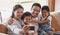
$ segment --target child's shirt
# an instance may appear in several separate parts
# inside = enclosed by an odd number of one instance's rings
[[[44,29],[50,29],[51,25],[52,17],[50,16],[48,16],[47,19],[50,20],[50,21],[43,24],[39,24],[39,28],[46,30]],[[46,19],[41,16],[40,17],[40,20],[43,20]]]

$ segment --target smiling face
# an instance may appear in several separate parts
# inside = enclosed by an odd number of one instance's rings
[[[23,9],[22,8],[18,8],[20,9],[15,10],[14,15],[15,18],[20,19],[23,13]]]
[[[24,18],[24,22],[27,24],[29,24],[31,21],[31,16],[27,16]]]
[[[33,6],[32,11],[32,16],[37,17],[40,12],[40,7],[37,6]]]
[[[42,16],[45,17],[46,17],[50,14],[45,10],[42,11]]]

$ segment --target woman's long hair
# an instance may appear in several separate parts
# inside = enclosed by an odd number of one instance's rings
[[[13,9],[12,13],[11,18],[14,18],[14,13],[17,9],[21,8],[24,9],[21,5],[17,4],[19,5],[15,5],[13,8]]]

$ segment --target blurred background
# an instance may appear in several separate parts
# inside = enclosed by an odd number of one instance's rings
[[[60,10],[60,3],[59,5],[60,1],[60,0],[0,0],[0,10],[2,18],[2,22],[6,22],[6,21],[10,16],[12,12],[13,6],[17,4],[19,4],[23,6],[24,8],[24,12],[28,10],[29,11],[30,11],[32,4],[36,2],[41,4],[41,6],[47,5],[50,6],[50,10],[54,12],[59,12]]]

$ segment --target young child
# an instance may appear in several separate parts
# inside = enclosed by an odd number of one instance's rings
[[[43,16],[39,16],[41,17],[41,21],[45,21],[43,20],[47,21],[47,22],[39,24],[39,32],[38,30],[39,34],[40,35],[52,35],[54,34],[50,32],[51,25],[52,17],[50,16],[49,7],[47,6],[43,6],[42,9],[42,13],[41,11],[42,15]]]
[[[30,34],[31,35],[31,34],[34,35],[34,31],[33,33],[34,29],[34,27],[35,26],[31,25],[31,22],[32,16],[30,12],[25,12],[22,16],[21,18],[23,21],[25,25],[29,26],[29,30],[28,31]]]

